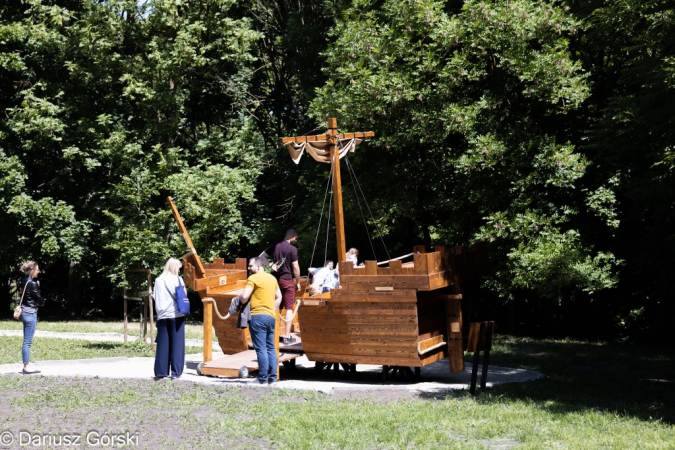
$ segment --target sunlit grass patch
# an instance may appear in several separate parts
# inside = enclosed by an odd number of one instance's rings
[[[124,334],[124,326],[122,320],[114,321],[46,321],[40,320],[38,323],[38,330],[54,332],[75,333],[113,333]],[[187,323],[185,327],[187,339],[203,339],[203,326],[199,323]],[[22,330],[23,326],[22,322],[14,320],[0,320],[0,330]],[[131,320],[128,324],[128,336],[139,336],[140,332],[140,322]],[[215,332],[212,339],[216,340]],[[149,324],[148,326],[148,335],[149,333]]]
[[[38,410],[45,408],[51,408],[68,411],[80,408],[90,409],[95,408],[114,408],[124,405],[136,405],[144,399],[141,393],[128,388],[100,393],[93,396],[88,386],[79,384],[69,380],[55,388],[37,391],[29,389],[20,397],[13,400],[12,405],[27,409]]]
[[[614,413],[592,410],[563,414],[552,413],[541,408],[532,401],[493,398],[486,401],[464,396],[449,396],[442,400],[408,400],[384,404],[374,400],[336,401],[329,396],[293,393],[294,401],[275,395],[269,395],[246,409],[253,416],[239,436],[270,439],[277,445],[303,449],[330,448],[419,448],[423,449],[462,448],[574,448],[668,448],[675,435],[672,428],[665,424],[648,422]],[[231,421],[213,418],[208,429],[233,432]]]
[[[136,341],[125,344],[114,342],[93,342],[78,340],[51,338],[35,338],[31,350],[31,361],[62,360],[83,359],[113,357],[155,357],[150,344]],[[23,336],[0,336],[0,364],[16,363],[21,362],[21,349],[23,342]],[[203,349],[199,347],[186,347],[186,353],[201,353]]]

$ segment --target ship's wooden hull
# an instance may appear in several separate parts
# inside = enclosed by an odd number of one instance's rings
[[[458,259],[457,250],[447,254],[443,247],[438,247],[435,252],[426,253],[423,247],[417,247],[411,263],[403,264],[399,261],[391,261],[387,268],[380,268],[375,261],[367,261],[364,267],[355,268],[349,263],[340,263],[341,287],[325,294],[310,297],[304,289],[296,296],[301,303],[293,325],[293,331],[300,332],[301,344],[296,344],[292,351],[305,353],[310,361],[329,363],[367,364],[389,366],[421,367],[448,357],[451,374],[464,371],[462,328],[462,298],[453,262]],[[188,256],[185,260],[185,280],[187,285],[200,293],[201,298],[213,298],[220,313],[225,315],[233,298],[244,290],[247,260],[240,259],[233,265],[228,265],[219,260],[204,265],[204,276],[198,276]],[[238,329],[236,314],[226,320],[213,317],[213,324],[220,348],[227,354],[234,354],[251,349],[249,329]]]
[[[421,367],[451,356],[450,371],[454,373],[464,370],[461,334],[461,297],[458,293],[458,287],[446,262],[444,250],[435,252],[415,254],[413,263],[405,266],[394,260],[388,268],[378,268],[376,262],[366,262],[365,267],[355,269],[348,263],[341,264],[341,287],[330,292],[330,297],[317,301],[305,300],[299,311],[299,319],[304,353],[313,361],[396,366]]]
[[[436,344],[443,343],[446,325],[444,300],[438,298],[428,301],[418,301],[417,294],[414,290],[406,290],[407,295],[398,297],[393,301],[385,296],[366,299],[354,302],[340,300],[340,292],[334,292],[332,299],[319,306],[308,305],[300,308],[299,317],[304,352],[311,361],[420,367],[447,357],[447,349],[446,345],[436,346]],[[420,354],[420,349],[425,350],[433,346],[437,347]]]

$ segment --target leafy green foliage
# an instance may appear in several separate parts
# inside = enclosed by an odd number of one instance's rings
[[[299,228],[301,268],[325,257],[313,251],[319,216],[324,222],[330,215],[323,203],[329,169],[307,160],[295,167],[277,141],[280,136],[320,133],[327,117],[337,117],[341,131],[375,131],[376,137],[343,162],[345,224],[349,246],[359,247],[362,259],[384,259],[380,237],[390,249],[387,257],[405,254],[415,244],[459,244],[489,240],[492,268],[480,296],[541,303],[564,310],[566,302],[576,305],[572,319],[586,313],[580,306],[606,311],[602,319],[622,334],[654,338],[672,315],[670,278],[674,269],[674,153],[675,19],[671,0],[514,1],[364,0],[254,0],[150,1],[27,0],[0,5],[0,207],[0,229],[5,237],[0,270],[6,280],[22,260],[38,259],[47,270],[44,286],[50,298],[67,298],[66,310],[105,310],[127,267],[150,267],[157,271],[165,259],[186,252],[163,198],[172,194],[203,259],[257,255],[289,226]],[[315,246],[334,259],[333,233],[322,228]]]
[[[0,83],[4,86],[0,100],[7,114],[0,125],[0,141],[3,187],[1,201],[9,213],[0,219],[0,229],[11,234],[11,245],[3,248],[3,273],[9,274],[21,260],[36,258],[47,264],[84,267],[79,276],[93,281],[102,276],[119,283],[124,269],[143,266],[158,270],[169,256],[179,256],[186,251],[163,197],[177,194],[177,202],[190,226],[203,257],[234,256],[251,234],[246,216],[253,203],[263,146],[247,110],[247,92],[252,72],[252,45],[261,36],[250,28],[250,21],[237,13],[233,1],[210,1],[200,6],[175,0],[156,0],[141,6],[132,1],[51,2],[36,0],[21,5],[1,6],[2,28]]]
[[[430,244],[432,227],[442,242],[463,242],[479,239],[491,240],[497,269],[489,284],[506,297],[519,288],[536,289],[539,294],[556,298],[569,283],[590,292],[616,284],[615,259],[610,253],[594,251],[571,225],[571,218],[582,213],[576,190],[590,163],[572,145],[556,136],[568,126],[567,112],[576,108],[589,96],[588,76],[569,50],[570,40],[577,32],[580,24],[561,6],[524,1],[504,2],[464,2],[460,9],[448,8],[444,2],[432,1],[376,2],[357,0],[334,29],[336,39],[325,54],[329,79],[313,104],[315,116],[323,118],[333,114],[343,118],[347,126],[375,127],[378,150],[359,156],[359,166],[369,179],[378,178],[389,184],[402,183],[406,188],[387,193],[386,200],[399,206],[389,212],[378,209],[391,225],[404,214],[419,220],[418,236]],[[385,154],[387,163],[375,167],[374,161]],[[370,193],[376,198],[379,186],[370,186]]]
[[[585,130],[583,150],[596,164],[591,173],[597,184],[588,186],[593,192],[588,206],[597,210],[616,230],[607,236],[598,233],[596,241],[605,240],[607,248],[625,262],[618,287],[624,298],[616,312],[616,320],[624,335],[652,339],[666,335],[668,317],[672,317],[671,286],[670,280],[675,267],[671,256],[675,250],[675,198],[672,157],[675,130],[673,122],[675,115],[675,80],[673,76],[673,59],[675,55],[675,15],[672,2],[661,0],[644,1],[617,1],[597,2],[591,12],[578,8],[583,15],[585,32],[581,36],[579,47],[595,87],[587,113],[580,121]]]

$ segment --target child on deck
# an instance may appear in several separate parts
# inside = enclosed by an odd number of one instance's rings
[[[313,269],[309,269],[310,273],[313,275],[311,284],[309,288],[310,295],[317,295],[328,291],[332,288],[336,288],[336,283],[334,279],[336,278],[336,271],[332,269],[334,266],[333,261],[327,260],[325,263],[324,267]]]
[[[359,251],[355,248],[350,248],[346,256],[346,260],[349,261],[353,262],[353,266],[357,268],[358,262],[358,257]]]

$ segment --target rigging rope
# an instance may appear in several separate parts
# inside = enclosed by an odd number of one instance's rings
[[[319,222],[313,248],[309,267],[313,267],[313,261],[316,249],[318,243],[318,239],[321,227],[322,218],[324,213],[325,207],[326,198],[328,195],[330,184],[332,177],[332,171],[333,167],[331,164],[331,170],[327,181],[322,208],[319,219]],[[303,297],[307,291],[307,282],[305,285],[303,292]],[[330,205],[329,208],[329,212],[328,225],[330,222]],[[332,190],[331,192],[331,205],[332,203]],[[326,255],[327,253],[327,240],[326,242]]]
[[[295,307],[292,315],[290,319],[285,319],[280,316],[280,320],[284,321],[287,325],[290,322],[292,322],[296,315],[298,310],[301,303],[301,300],[296,300],[295,305]]]
[[[326,240],[324,256],[324,265],[327,258],[327,252],[329,236],[330,228],[330,221],[332,209],[332,201],[334,193],[331,187],[331,193],[329,202],[328,217],[326,227]],[[333,173],[333,169],[334,165],[331,163],[330,179],[332,179]],[[338,156],[337,151],[335,155],[336,159]],[[339,158],[338,161],[339,164]]]
[[[359,209],[367,235],[375,260],[377,260],[377,256],[374,247],[373,242],[368,229],[367,222],[362,209],[360,199],[355,187],[354,189]],[[352,170],[349,170],[351,165],[347,164],[349,174],[352,181],[352,185],[355,186],[354,175]],[[348,161],[348,159],[345,160]],[[364,201],[365,203],[365,198]]]
[[[377,221],[375,220],[371,210],[359,182],[354,170],[349,161],[349,157],[345,157],[346,164],[349,170],[353,175],[356,182],[356,186],[357,186],[367,208],[371,218],[375,224],[378,231],[379,236],[388,258],[391,259],[391,257],[389,253],[386,245],[382,237],[382,232]]]
[[[224,316],[219,312],[217,304],[215,299],[209,297],[202,299],[202,303],[211,303],[217,316],[222,320],[226,320],[232,316],[229,313]],[[295,307],[292,315],[290,319],[281,318],[281,320],[287,323],[292,321],[296,315],[301,302],[300,300],[296,300]]]
[[[217,303],[216,302],[213,298],[209,297],[206,298],[202,299],[203,304],[204,303],[211,303],[214,307],[215,312],[218,317],[222,320],[226,320],[231,316],[229,313],[225,316],[221,315],[221,314],[218,309]]]
[[[303,136],[305,136],[309,134],[309,133],[313,133],[313,132],[327,127],[323,124],[316,127],[312,130],[302,135]]]

